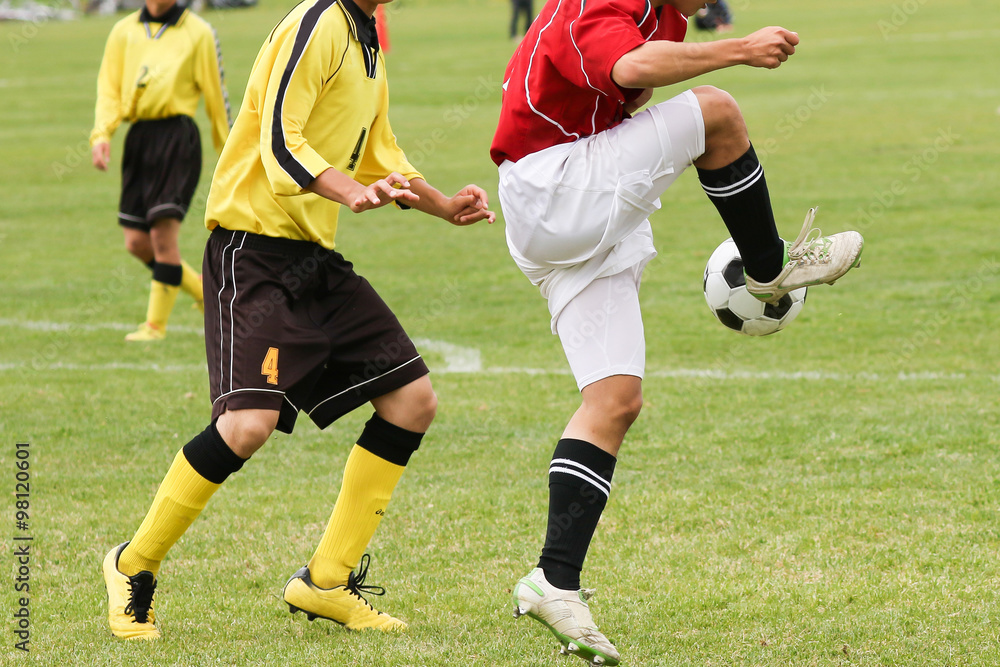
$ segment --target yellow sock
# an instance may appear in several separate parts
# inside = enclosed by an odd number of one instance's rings
[[[157,574],[161,563],[167,552],[182,535],[204,508],[212,494],[222,485],[211,483],[193,469],[182,451],[179,451],[161,484],[146,516],[129,545],[123,550],[119,558],[119,571],[131,577],[144,569]]]
[[[151,286],[146,322],[162,330],[166,328],[170,316],[174,307],[180,287],[166,284],[153,279]]]
[[[356,445],[347,460],[342,487],[326,530],[316,551],[309,563],[311,580],[320,588],[330,588],[347,583],[349,573],[357,566],[380,522],[393,492],[406,467],[391,463]]]
[[[202,281],[198,273],[188,264],[183,260],[181,261],[182,273],[182,281],[180,286],[182,291],[191,296],[203,311],[203,292]]]

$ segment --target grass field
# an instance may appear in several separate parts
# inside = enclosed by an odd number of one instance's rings
[[[691,172],[680,179],[653,220],[660,255],[647,269],[643,291],[648,354],[644,412],[623,446],[613,493],[584,571],[584,584],[598,588],[594,614],[630,666],[1000,665],[1000,416],[1000,260],[997,249],[1000,135],[1000,6],[969,0],[735,0],[738,35],[776,23],[801,33],[800,53],[776,72],[738,68],[703,77],[738,98],[765,164],[781,232],[793,237],[807,207],[819,204],[823,230],[860,229],[868,239],[864,265],[833,288],[815,288],[799,320],[778,336],[754,340],[728,331],[711,317],[700,294],[704,262],[726,233]],[[174,454],[209,418],[207,379],[198,315],[181,299],[164,345],[125,345],[122,335],[143,318],[149,273],[125,254],[115,220],[119,177],[90,168],[86,139],[92,122],[96,72],[112,17],[64,23],[0,24],[0,357],[0,475],[2,490],[2,664],[87,665],[572,665],[539,626],[510,617],[509,589],[535,560],[544,528],[547,461],[578,396],[541,299],[508,258],[501,222],[461,230],[422,216],[382,210],[342,219],[338,247],[375,284],[428,355],[440,401],[439,417],[406,474],[373,544],[371,578],[390,592],[376,604],[412,624],[405,636],[350,634],[330,624],[290,616],[279,598],[283,582],[310,557],[334,502],[347,452],[370,411],[361,409],[322,433],[302,418],[294,436],[278,435],[223,487],[164,564],[156,600],[163,641],[138,646],[110,639],[99,562],[110,547],[132,536]],[[389,62],[393,125],[400,142],[431,182],[450,192],[473,180],[495,193],[496,174],[487,152],[498,112],[500,79],[513,45],[506,39],[507,3],[500,0],[402,0],[391,12],[393,48]],[[291,3],[266,0],[257,9],[205,13],[223,43],[230,94],[237,105],[259,43]],[[30,535],[30,655],[15,649],[15,546]],[[207,234],[200,222],[214,156],[205,132],[207,158],[198,200],[181,237],[185,257],[197,265]],[[30,528],[15,528],[16,442],[30,442]],[[112,144],[117,166],[124,132]]]

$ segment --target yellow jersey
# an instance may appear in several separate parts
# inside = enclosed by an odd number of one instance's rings
[[[206,226],[317,243],[333,250],[341,205],[304,189],[321,173],[332,167],[366,186],[396,170],[406,179],[421,178],[398,146],[389,123],[386,73],[373,21],[351,0],[304,0],[277,25],[263,45],[252,68],[243,102],[215,171],[206,210]]]
[[[220,152],[229,134],[230,112],[219,45],[212,26],[188,10],[175,5],[164,16],[153,18],[145,7],[118,21],[110,33],[99,72],[95,125],[90,136],[91,145],[108,141],[121,122],[156,120],[179,115],[194,116],[200,97],[204,94],[206,111],[212,125],[213,143]]]

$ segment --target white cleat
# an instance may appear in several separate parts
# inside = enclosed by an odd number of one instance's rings
[[[833,284],[851,269],[859,266],[864,244],[863,236],[854,230],[823,237],[821,230],[811,228],[818,208],[813,208],[808,211],[799,235],[794,243],[787,244],[785,264],[778,276],[766,283],[761,283],[746,275],[746,289],[759,300],[775,304],[787,293],[802,287],[824,284]]]
[[[576,591],[560,589],[548,583],[541,568],[536,568],[515,585],[513,592],[515,618],[525,615],[537,620],[547,627],[560,643],[560,655],[578,655],[592,665],[612,667],[619,664],[620,656],[616,648],[598,629],[592,618],[587,601],[593,594],[593,590],[584,589]]]

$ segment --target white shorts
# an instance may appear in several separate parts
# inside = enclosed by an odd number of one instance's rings
[[[638,292],[641,266],[594,280],[566,305],[556,323],[557,332],[579,389],[599,380],[614,375],[632,375],[640,378],[644,377],[645,357],[644,329],[639,305]]]
[[[644,368],[644,337],[638,305],[638,289],[645,264],[656,255],[649,216],[661,207],[659,198],[705,149],[705,129],[699,101],[691,90],[645,110],[612,129],[570,143],[554,146],[500,166],[499,197],[504,215],[509,251],[519,267],[548,301],[552,331],[559,334],[579,387],[618,373],[641,376]],[[606,312],[608,297],[623,310],[598,327],[592,324],[596,313]],[[600,279],[624,274],[621,278],[596,284]]]
[[[677,178],[705,149],[705,132],[701,109],[694,92],[686,91],[671,99],[655,105],[609,130],[570,143],[557,145],[524,157],[516,163],[505,161],[500,167],[498,192],[505,220],[508,246],[514,261],[548,301],[554,334],[556,321],[566,304],[593,280],[635,267],[641,269],[655,254],[648,217],[660,207],[659,198]]]

